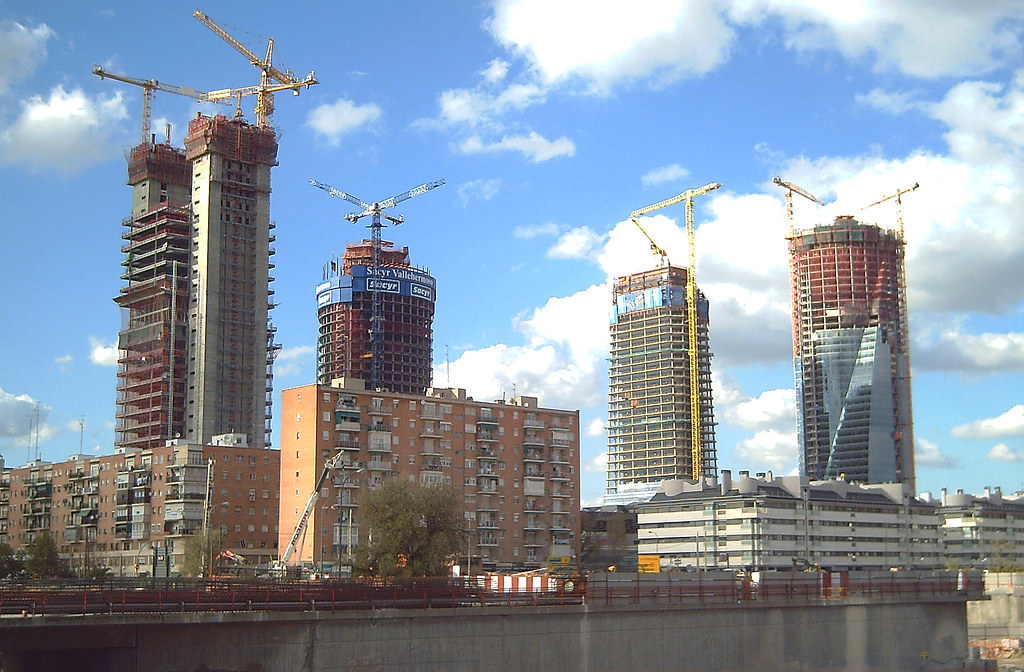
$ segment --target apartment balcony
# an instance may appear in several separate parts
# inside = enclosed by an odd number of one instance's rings
[[[522,440],[524,447],[529,446],[536,446],[543,447],[547,445],[547,442],[541,436],[527,434]]]
[[[556,436],[552,436],[550,440],[550,444],[554,447],[571,447],[572,443],[570,439]]]
[[[525,511],[528,513],[542,513],[547,511],[547,507],[536,500],[532,499],[527,501],[525,507]]]
[[[340,451],[357,451],[361,450],[361,444],[358,439],[348,438],[344,439],[340,438],[336,442],[335,447]]]
[[[375,460],[370,460],[365,463],[365,468],[372,472],[390,472],[393,465],[391,461]]]
[[[531,449],[525,448],[525,444],[524,446],[523,461],[528,463],[532,462],[539,463],[543,463],[545,460],[544,455],[542,450]]]
[[[524,478],[538,480],[543,480],[546,476],[545,472],[539,469],[527,469],[524,474]]]
[[[367,451],[372,454],[392,454],[390,442],[386,443],[382,442],[372,442],[367,446]]]
[[[524,420],[524,428],[528,430],[544,430],[547,424],[540,420],[531,414],[528,414]]]
[[[420,438],[434,438],[439,439],[443,438],[442,432],[435,426],[424,426],[421,430],[419,434]]]
[[[481,447],[478,452],[478,461],[496,461],[497,457],[496,453],[490,448]]]
[[[386,418],[390,419],[392,415],[392,411],[388,409],[381,405],[377,405],[371,404],[368,409],[368,413],[372,416]]]
[[[421,464],[419,470],[422,472],[442,472],[442,467],[440,463],[432,462]]]
[[[552,450],[551,455],[550,461],[552,464],[563,465],[569,465],[570,463],[566,455],[566,451],[556,450]]]
[[[439,420],[443,419],[442,414],[436,410],[428,410],[421,405],[421,410],[419,415],[420,419],[429,420]]]
[[[555,498],[567,498],[572,496],[568,490],[562,489],[553,489],[549,494],[550,497]]]
[[[481,431],[480,427],[478,424],[477,429],[476,437],[478,442],[484,441],[489,442],[495,442],[499,441],[499,436],[497,432],[489,431]]]
[[[480,529],[497,529],[498,525],[497,521],[492,519],[478,519],[477,528]]]
[[[344,419],[346,418],[338,419],[336,416],[334,427],[335,431],[356,433],[361,431],[362,427],[358,418],[354,419]]]
[[[493,537],[481,537],[477,543],[477,546],[484,547],[498,547],[498,539]]]
[[[536,532],[543,531],[547,529],[545,525],[541,521],[533,520],[528,520],[524,525],[523,530],[529,532]]]
[[[367,431],[372,432],[377,432],[386,433],[390,434],[392,430],[392,424],[388,422],[371,421],[367,427]]]
[[[558,482],[569,482],[570,480],[569,474],[567,470],[554,469],[551,476],[552,480]]]

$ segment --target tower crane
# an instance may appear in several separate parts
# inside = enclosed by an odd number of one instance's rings
[[[394,207],[399,203],[432,190],[445,184],[444,179],[425,183],[384,201],[369,203],[324,183],[309,179],[310,184],[325,191],[332,196],[345,200],[362,208],[363,212],[346,214],[345,219],[353,223],[366,216],[370,216],[372,263],[372,279],[378,280],[382,257],[381,248],[382,217],[396,225],[404,223],[404,216],[400,214],[396,217],[382,211]],[[372,295],[371,334],[371,385],[373,390],[380,389],[382,384],[383,354],[383,298],[377,282],[367,283]]]
[[[295,95],[299,95],[300,90],[318,83],[312,70],[304,79],[297,78],[291,70],[281,71],[272,64],[272,58],[274,42],[273,38],[269,38],[265,57],[261,59],[254,53],[227,32],[200,10],[196,10],[193,16],[249,60],[250,64],[260,71],[260,83],[252,88],[251,93],[256,93],[257,99],[255,110],[256,124],[261,127],[268,126],[274,110],[274,93],[283,90],[292,90]]]
[[[696,266],[695,235],[693,217],[693,199],[721,187],[720,183],[713,182],[698,188],[688,190],[676,196],[636,210],[631,213],[631,218],[650,241],[652,249],[661,259],[663,263],[667,260],[667,255],[641,226],[637,217],[685,200],[686,206],[686,221],[689,255],[689,265],[687,271],[688,365],[689,363],[692,478],[698,481],[702,475],[703,458],[702,449],[702,435],[699,378],[698,374],[696,288],[695,272]]]
[[[201,102],[215,102],[219,104],[230,104],[228,101],[212,97],[210,93],[196,90],[192,88],[163,83],[155,79],[140,79],[110,72],[98,65],[93,65],[92,73],[103,79],[110,79],[138,86],[143,89],[142,128],[142,144],[148,144],[152,142],[150,134],[153,92],[158,90],[188,97]]]
[[[903,189],[899,189],[893,194],[887,195],[875,202],[861,208],[859,211],[862,211],[874,206],[895,198],[897,206],[897,232],[902,238],[904,231],[902,213],[902,195],[913,191],[920,187],[918,182],[910,187]]]
[[[788,236],[794,235],[793,216],[793,203],[792,194],[796,193],[820,205],[824,205],[819,199],[797,185],[784,181],[778,175],[773,179],[773,183],[786,189],[786,203],[788,227]]]

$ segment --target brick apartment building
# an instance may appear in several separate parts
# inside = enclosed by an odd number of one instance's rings
[[[267,562],[276,555],[280,468],[280,451],[247,447],[243,435],[216,436],[212,445],[197,445],[177,438],[159,447],[100,456],[76,454],[61,462],[34,461],[24,466],[5,469],[0,477],[0,541],[22,550],[39,534],[49,533],[74,570],[87,566],[108,567],[115,576],[150,575],[155,555],[160,557],[160,572],[169,566],[163,554],[170,554],[170,574],[180,573],[185,537],[202,528],[206,505],[209,509],[211,528],[221,531],[222,545],[254,564]],[[213,478],[208,492],[208,471],[212,466]]]
[[[476,402],[462,389],[428,389],[425,396],[367,391],[362,380],[337,379],[330,385],[311,384],[282,391],[280,548],[287,544],[328,459],[342,451],[342,466],[333,472],[311,514],[304,541],[291,562],[321,563],[346,560],[370,532],[360,521],[359,497],[389,477],[401,477],[425,483],[451,483],[461,493],[467,524],[473,534],[465,552],[472,554],[473,567],[536,568],[545,564],[553,546],[563,550],[567,544],[573,557],[578,555],[580,534],[579,501],[579,412],[541,408],[534,397],[514,397],[507,402]]]

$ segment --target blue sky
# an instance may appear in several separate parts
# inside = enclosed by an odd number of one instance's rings
[[[583,502],[596,503],[603,496],[610,277],[655,266],[645,240],[628,219],[630,211],[712,181],[724,186],[696,201],[698,279],[710,301],[720,468],[792,474],[797,469],[783,191],[770,182],[778,174],[826,202],[824,208],[796,197],[796,226],[825,222],[919,181],[921,188],[904,198],[910,302],[918,490],[1024,488],[1024,224],[1024,5],[1016,0],[971,2],[756,0],[620,3],[495,0],[491,2],[270,3],[209,1],[201,9],[260,55],[273,36],[275,64],[321,81],[298,97],[278,94],[274,124],[280,129],[280,164],[273,172],[272,217],[277,223],[275,320],[283,350],[276,369],[277,390],[314,381],[315,288],[323,262],[369,232],[342,219],[350,207],[307,184],[312,177],[373,202],[443,177],[448,184],[400,205],[407,222],[384,233],[438,279],[434,385],[465,387],[477,400],[535,394],[545,406],[581,409]],[[124,152],[140,138],[141,89],[92,76],[94,62],[113,72],[206,90],[256,84],[256,71],[179,3],[0,2],[0,288],[0,450],[10,465],[29,459],[30,418],[39,404],[39,454],[49,460],[112,450],[115,395],[121,221],[131,212]],[[180,144],[189,117],[223,108],[157,92],[152,129]],[[674,262],[686,263],[682,205],[663,209],[644,223]],[[894,226],[892,201],[859,214],[867,221]]]

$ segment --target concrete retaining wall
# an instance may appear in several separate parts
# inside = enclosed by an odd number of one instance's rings
[[[0,624],[0,650],[3,672],[64,669],[73,660],[76,672],[117,669],[144,672],[400,672],[427,670],[459,672],[556,670],[560,672],[748,672],[752,670],[844,672],[960,669],[967,652],[965,604],[956,601],[921,604],[844,604],[791,607],[746,606],[687,609],[672,606],[618,607],[479,608],[295,614],[181,614],[131,621],[118,617],[88,618],[88,624],[73,619],[31,618]]]

